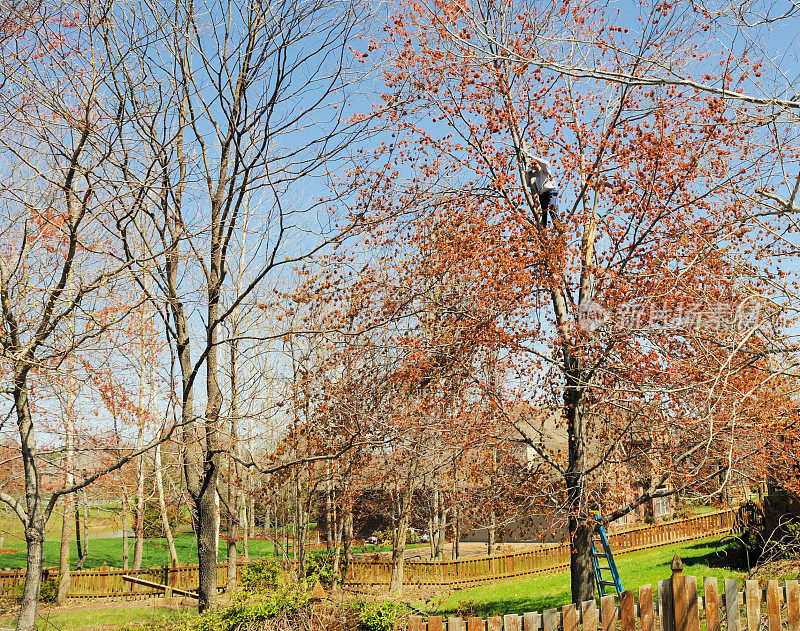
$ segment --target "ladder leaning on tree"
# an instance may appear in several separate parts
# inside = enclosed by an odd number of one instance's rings
[[[599,515],[595,515],[595,519],[598,523],[594,534],[592,538],[592,551],[596,583],[600,597],[606,595],[606,587],[613,587],[619,596],[623,591],[620,578],[604,528]],[[605,560],[605,565],[601,565],[601,560]]]

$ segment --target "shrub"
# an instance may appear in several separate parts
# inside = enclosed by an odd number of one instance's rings
[[[247,592],[256,593],[262,593],[276,589],[281,568],[277,560],[266,558],[262,558],[245,565],[241,570],[241,576],[240,587]]]
[[[456,608],[456,616],[462,618],[467,618],[476,616],[477,614],[478,607],[474,600],[469,599],[459,602]]]
[[[197,631],[253,631],[263,629],[265,622],[278,619],[291,619],[305,612],[310,602],[310,594],[307,590],[290,587],[270,593],[249,594],[241,593],[235,596],[233,604],[217,611],[209,612],[200,617],[193,627]]]
[[[398,620],[407,613],[408,609],[404,604],[389,600],[379,601],[360,600],[355,602],[353,606],[358,616],[360,627],[363,631],[393,631],[396,627]]]
[[[58,591],[58,589],[60,574],[56,574],[42,581],[40,591],[39,602],[50,604],[55,604]]]
[[[333,569],[333,560],[326,554],[313,554],[308,557],[306,563],[306,575],[311,585],[318,580],[326,588],[331,588],[334,576]],[[343,563],[340,566],[343,572]]]

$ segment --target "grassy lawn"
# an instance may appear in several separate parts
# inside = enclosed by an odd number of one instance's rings
[[[94,533],[120,530],[119,506],[109,504],[98,507],[92,507],[88,510],[89,516],[89,527],[90,537]],[[18,518],[5,507],[0,512],[0,537],[4,538],[3,548],[17,548],[24,544],[24,537],[22,525]],[[45,535],[47,539],[59,539],[62,525],[62,516],[60,512],[54,512],[48,522],[45,529]]]
[[[37,630],[68,629],[72,631],[84,631],[106,629],[110,627],[119,627],[123,629],[138,629],[146,625],[164,625],[197,616],[196,611],[187,610],[179,611],[173,609],[146,607],[132,603],[130,607],[98,608],[82,608],[78,610],[39,614],[37,621]],[[0,620],[0,628],[14,625],[16,620]]]
[[[571,602],[569,572],[501,581],[452,593],[440,603],[427,603],[427,610],[446,613],[455,611],[459,604],[473,602],[476,615],[485,616],[532,611],[541,611]],[[640,585],[657,582],[671,576],[670,564],[674,555],[678,554],[684,562],[684,572],[698,577],[698,586],[702,593],[702,577],[733,578],[742,578],[744,573],[726,568],[726,552],[730,544],[711,539],[690,542],[621,555],[615,558],[624,589],[637,589]]]
[[[101,567],[104,563],[109,566],[122,567],[122,538],[102,538],[94,539],[90,537],[88,558],[85,568]],[[147,539],[144,544],[143,553],[143,568],[169,565],[169,554],[166,539]],[[184,533],[177,536],[175,540],[178,557],[181,564],[197,563],[196,541],[192,533]],[[14,545],[20,552],[0,554],[0,567],[26,567],[25,542]],[[45,556],[44,561],[45,566],[57,566],[60,544],[57,537],[45,542],[44,547]],[[271,542],[255,540],[249,542],[249,552],[251,556],[264,556],[273,554],[273,546]],[[221,539],[219,560],[222,562],[227,559],[227,543]],[[73,565],[78,556],[74,539],[71,546],[71,558]],[[129,539],[129,558],[132,563],[133,556],[133,539]],[[238,550],[242,551],[240,543]]]

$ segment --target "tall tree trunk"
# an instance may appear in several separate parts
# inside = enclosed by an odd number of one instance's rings
[[[163,481],[161,447],[161,443],[158,443],[155,448],[154,458],[155,480],[162,526],[167,540],[171,563],[171,567],[177,567],[179,563],[173,535],[169,521],[166,505]]]
[[[493,509],[490,514],[490,518],[489,523],[487,527],[487,554],[491,556],[494,554],[495,541],[496,537],[496,515]]]
[[[586,494],[586,446],[585,423],[581,390],[583,380],[578,369],[567,363],[567,387],[565,391],[565,408],[567,424],[568,446],[568,465],[564,476],[566,486],[569,517],[571,589],[573,603],[594,599],[594,576],[591,544],[594,527],[592,516],[587,514],[584,507]]]
[[[145,474],[144,461],[144,454],[137,457],[137,477],[134,512],[134,542],[133,569],[137,570],[141,569],[142,564],[144,533]],[[143,419],[140,419],[140,423],[137,440],[137,449],[141,449],[144,443],[144,432]]]
[[[404,576],[405,553],[407,537],[407,531],[409,523],[409,511],[405,506],[409,505],[410,501],[401,501],[402,510],[401,508],[400,516],[396,523],[396,529],[393,535],[392,563],[390,585],[390,592],[395,595],[401,593],[403,584]]]
[[[129,532],[128,528],[129,508],[129,498],[128,493],[123,481],[121,479],[122,501],[121,515],[122,531],[122,564],[123,570],[129,570],[129,555],[128,536]]]
[[[334,525],[336,521],[334,515],[334,509],[332,483],[330,468],[330,464],[327,460],[325,463],[325,502],[326,524],[326,543],[327,553],[330,558],[334,548]]]
[[[74,510],[75,527],[76,535],[76,543],[78,562],[76,565],[76,569],[80,569],[80,565],[85,556],[83,552],[82,537],[81,529],[80,504],[78,494],[76,491],[73,504]]]
[[[84,539],[83,556],[80,562],[80,567],[83,568],[88,559],[90,543],[89,540],[89,519],[90,513],[88,505],[88,501],[86,495],[86,490],[84,487],[79,493],[82,506],[83,518]]]
[[[438,506],[439,513],[438,524],[438,529],[436,541],[435,558],[438,560],[443,560],[444,556],[444,545],[447,522],[447,514],[443,507],[442,494],[440,491]]]
[[[250,513],[248,512],[246,499],[243,489],[239,489],[239,496],[240,516],[242,532],[243,554],[245,559],[249,559],[249,547],[248,543],[249,535],[249,521],[251,518]]]
[[[453,529],[453,540],[452,553],[451,555],[453,559],[458,559],[460,555],[460,512],[457,505],[452,509],[454,510],[453,523],[452,525]]]
[[[141,569],[142,563],[144,535],[145,481],[145,468],[144,453],[137,457],[137,479],[135,501],[135,524],[134,533],[135,537],[134,548],[133,569],[137,570]],[[147,415],[145,411],[146,401],[146,365],[147,361],[144,334],[144,313],[140,312],[138,316],[140,320],[139,333],[141,337],[140,344],[140,354],[138,400],[138,422],[137,449],[141,450],[144,444],[144,434]]]
[[[59,581],[56,599],[58,605],[63,605],[67,598],[70,584],[70,553],[72,516],[73,508],[74,494],[68,492],[64,498],[59,560]],[[74,483],[74,417],[75,395],[74,388],[71,383],[68,387],[65,420],[65,487],[71,487]],[[72,363],[72,355],[69,362]]]
[[[353,517],[352,506],[349,505],[345,516],[344,527],[344,550],[343,552],[346,563],[351,563],[353,559]]]
[[[27,547],[26,578],[23,590],[19,616],[16,627],[17,631],[34,631],[35,627],[36,611],[40,592],[43,566],[43,550],[45,521],[40,508],[33,513],[25,525],[25,539]]]
[[[20,508],[18,514],[23,521],[27,552],[26,578],[17,625],[17,631],[34,631],[37,605],[41,586],[45,520],[40,501],[41,480],[36,461],[37,456],[33,423],[27,395],[27,367],[14,373],[14,396],[18,427],[20,438],[24,478],[26,510],[23,515]]]

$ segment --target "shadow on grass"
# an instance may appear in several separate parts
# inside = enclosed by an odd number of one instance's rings
[[[741,544],[735,537],[727,537],[722,540],[710,543],[698,544],[685,546],[685,550],[699,550],[699,554],[684,554],[681,558],[685,565],[703,565],[713,568],[741,569],[743,549]]]

